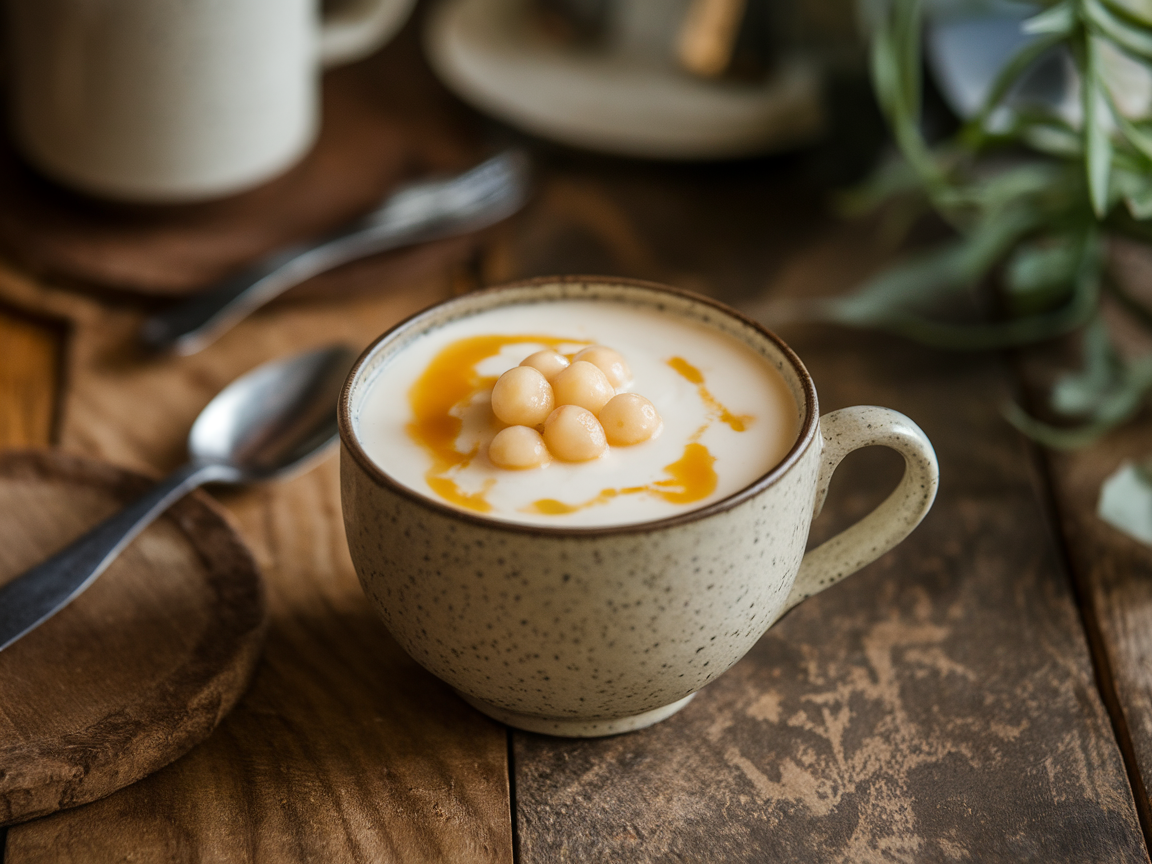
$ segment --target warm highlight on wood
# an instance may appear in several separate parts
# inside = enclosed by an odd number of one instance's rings
[[[53,426],[59,376],[60,332],[50,326],[16,314],[0,305],[0,449],[11,447],[46,446],[50,443]]]
[[[289,481],[239,490],[212,490],[235,519],[265,576],[270,621],[266,643],[251,688],[208,740],[158,773],[101,800],[10,828],[5,864],[178,860],[283,862],[344,861],[512,864],[506,729],[475,711],[409,658],[393,641],[363,595],[348,557],[340,506],[336,454],[318,467]],[[63,449],[157,472],[169,470],[183,461],[186,432],[200,410],[221,387],[265,360],[337,341],[361,347],[393,323],[448,294],[449,257],[435,279],[412,279],[370,294],[336,295],[326,303],[278,302],[226,334],[209,350],[190,358],[142,361],[129,348],[143,313],[128,306],[102,306],[15,280],[0,280],[26,304],[74,304],[83,312],[74,332],[61,434]],[[382,259],[356,275],[383,284],[393,265]]]

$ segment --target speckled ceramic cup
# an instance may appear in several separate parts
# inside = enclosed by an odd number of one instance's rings
[[[712,300],[646,283],[615,279],[557,278],[521,283],[468,295],[433,307],[387,332],[364,352],[349,376],[340,403],[342,505],[349,547],[362,585],[395,638],[419,662],[484,713],[518,728],[564,736],[600,736],[642,728],[677,712],[699,690],[737,662],[785,611],[874,560],[907,536],[929,510],[937,491],[938,467],[931,443],[913,422],[897,411],[869,406],[846,408],[820,418],[814,383],[796,355],[773,333]],[[417,337],[450,321],[497,307],[578,298],[636,304],[712,326],[746,343],[781,371],[794,397],[801,432],[783,462],[734,495],[670,518],[639,524],[586,528],[540,527],[497,521],[450,507],[401,485],[369,458],[356,435],[353,421],[376,374]],[[810,523],[821,507],[833,471],[848,452],[871,445],[889,446],[905,457],[906,471],[897,489],[877,509],[852,526],[805,555]]]

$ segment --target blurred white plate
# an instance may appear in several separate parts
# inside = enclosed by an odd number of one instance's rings
[[[527,15],[527,0],[444,0],[431,14],[426,32],[426,51],[435,70],[452,89],[475,107],[535,135],[577,147],[619,155],[664,159],[691,160],[734,158],[794,147],[814,139],[822,126],[818,74],[813,66],[801,61],[784,62],[770,78],[756,85],[705,81],[680,70],[668,59],[643,51],[608,49],[595,52],[570,49],[553,43],[533,29]]]
[[[1035,37],[1025,34],[1021,26],[1024,20],[1042,10],[1036,4],[1000,1],[979,3],[938,0],[929,6],[926,30],[927,62],[946,102],[959,117],[967,119],[977,114],[1000,73],[1016,53]],[[1022,74],[1006,95],[1003,105],[990,119],[990,128],[1002,127],[1010,121],[1012,110],[1018,108],[1046,109],[1074,127],[1079,127],[1081,113],[1079,89],[1074,64],[1065,50],[1057,49],[1047,53]]]

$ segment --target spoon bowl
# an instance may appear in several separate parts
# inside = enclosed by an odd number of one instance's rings
[[[203,410],[191,428],[188,440],[188,453],[193,463],[233,468],[239,477],[231,482],[267,480],[300,470],[338,436],[334,408],[346,375],[357,355],[346,346],[332,346],[261,365],[227,386]]]
[[[211,401],[194,423],[188,441],[190,461],[153,487],[148,493],[96,526],[55,555],[0,588],[0,651],[30,632],[82,593],[138,534],[171,505],[198,486],[208,482],[236,483],[269,480],[306,469],[338,439],[337,404],[343,381],[357,355],[346,346],[332,346],[264,364],[233,382]]]

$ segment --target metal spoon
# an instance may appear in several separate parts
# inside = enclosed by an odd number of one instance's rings
[[[516,150],[497,155],[461,175],[411,184],[392,195],[375,211],[319,243],[282,249],[208,291],[150,317],[143,325],[139,336],[145,347],[188,355],[199,351],[252,312],[289,289],[314,276],[354,260],[399,247],[472,232],[505,219],[524,205],[529,192],[529,167],[527,157]]]
[[[58,553],[0,588],[0,651],[48,619],[86,589],[145,527],[183,496],[206,482],[237,483],[269,480],[301,469],[337,439],[337,403],[340,389],[357,354],[345,346],[334,346],[263,364],[230,384],[207,405],[193,425],[188,440],[189,462],[158,483],[150,492],[99,524]]]

